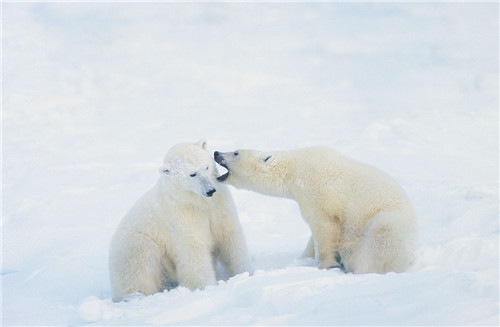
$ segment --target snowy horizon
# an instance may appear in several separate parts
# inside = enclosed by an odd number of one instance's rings
[[[494,2],[437,3],[321,2],[234,3],[228,2],[2,2],[2,325],[167,325],[499,325],[499,4]],[[207,138],[209,151],[228,151],[240,148],[267,150],[290,149],[320,144],[332,146],[352,158],[380,168],[395,179],[409,195],[419,219],[420,238],[417,261],[407,273],[355,275],[317,269],[313,263],[297,260],[311,235],[294,202],[231,188],[256,272],[254,276],[243,274],[200,292],[181,288],[125,303],[112,303],[107,266],[109,243],[119,221],[136,200],[154,185],[163,156],[173,144]]]

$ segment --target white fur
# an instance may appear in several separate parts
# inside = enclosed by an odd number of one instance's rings
[[[219,183],[215,180],[217,172],[211,157],[205,149],[206,144],[203,140],[195,144],[182,143],[175,146],[165,155],[164,163],[160,170],[161,175],[155,186],[139,199],[122,220],[112,240],[109,259],[110,279],[115,301],[120,301],[125,297],[134,293],[151,294],[182,285],[192,290],[216,283],[215,260],[218,259],[231,276],[250,270],[249,260],[244,238],[232,198],[226,186]],[[211,198],[208,194],[212,189],[217,189]]]
[[[379,170],[346,157],[329,147],[313,147],[294,151],[264,152],[252,150],[239,150],[235,152],[219,154],[219,161],[228,168],[229,176],[225,182],[236,187],[255,191],[270,195],[294,199],[299,204],[302,215],[312,231],[312,237],[302,257],[316,257],[320,267],[325,269],[343,265],[347,272],[362,273],[371,273],[402,272],[410,265],[417,242],[417,223],[413,208],[405,193],[392,178]],[[340,255],[341,263],[337,260]]]

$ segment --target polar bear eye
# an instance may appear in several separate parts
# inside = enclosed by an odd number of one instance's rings
[[[209,166],[205,166],[207,167],[204,169],[208,170],[209,168]]]
[[[190,173],[190,177],[194,177],[198,174],[196,172],[191,174]]]
[[[267,162],[271,157],[271,156],[269,156],[267,157],[262,161]]]
[[[237,152],[236,150],[233,154],[235,155],[233,156],[238,156],[239,154],[238,150]]]

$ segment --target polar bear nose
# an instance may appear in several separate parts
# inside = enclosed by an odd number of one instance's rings
[[[214,154],[214,159],[217,163],[226,168],[226,162],[223,156],[223,153],[221,153],[217,151],[215,151]]]
[[[214,154],[214,160],[219,163],[219,160],[220,162],[222,158],[221,157],[221,153],[217,151],[215,151]]]
[[[206,193],[207,197],[211,197],[216,191],[216,189],[212,188],[206,191]]]

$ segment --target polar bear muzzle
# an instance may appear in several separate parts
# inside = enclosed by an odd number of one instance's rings
[[[214,159],[218,164],[227,169],[227,172],[217,177],[217,179],[219,182],[223,182],[229,177],[230,171],[227,165],[226,159],[223,157],[228,153],[221,153],[217,151],[215,151],[214,154]]]

